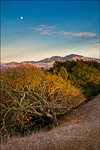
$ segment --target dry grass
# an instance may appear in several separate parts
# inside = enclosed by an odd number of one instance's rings
[[[42,131],[38,133],[25,136],[26,137],[17,137],[9,138],[8,136],[7,140],[3,141],[1,139],[1,150],[100,150],[100,136],[99,138],[100,130],[100,119],[99,121],[100,116],[99,115],[100,111],[99,107],[100,105],[100,95],[93,100],[81,106],[64,117],[61,121],[61,125],[56,128],[51,130],[52,131],[46,132]]]

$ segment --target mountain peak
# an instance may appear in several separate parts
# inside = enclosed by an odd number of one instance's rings
[[[20,63],[16,62],[4,63],[1,62],[1,70],[2,70],[7,67],[9,66],[10,67],[17,67],[17,66],[22,64],[26,65],[29,64],[33,66],[35,66],[39,68],[43,67],[47,69],[48,69],[53,66],[54,62],[57,61],[62,61],[63,62],[67,60],[71,61],[72,60],[76,60],[74,61],[82,59],[85,61],[92,61],[92,60],[96,61],[100,63],[100,59],[91,58],[89,57],[85,57],[81,55],[73,54],[69,54],[71,55],[66,55],[65,57],[57,56],[53,56],[50,58],[46,58],[42,60],[38,61],[24,61]]]

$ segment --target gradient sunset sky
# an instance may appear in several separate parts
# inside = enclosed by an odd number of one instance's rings
[[[100,20],[99,11],[99,5],[100,7],[99,1],[2,1],[1,4],[1,62],[8,62],[15,61],[19,62],[24,61],[37,61],[49,57],[57,55],[58,56],[65,56],[71,54],[76,54],[85,56],[90,57],[99,58],[99,40],[100,36],[99,31],[99,24]]]

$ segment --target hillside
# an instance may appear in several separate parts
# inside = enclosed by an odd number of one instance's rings
[[[1,62],[1,66],[0,66],[2,71],[3,70],[4,70],[8,67],[17,67],[19,65],[27,65],[28,64],[33,66],[40,67],[40,68],[43,67],[47,69],[48,69],[53,66],[54,62],[57,61],[62,61],[62,62],[67,60],[72,61],[70,60],[75,60],[75,62],[78,58],[78,60],[83,59],[85,61],[90,61],[94,60],[98,62],[100,62],[100,59],[93,58],[81,56],[82,55],[70,54],[72,55],[67,55],[64,57],[58,56],[54,56],[50,58],[46,58],[42,60],[38,61],[25,61],[19,62],[21,63],[15,62],[5,63]]]
[[[100,102],[100,95],[99,95],[92,100],[80,106],[79,108],[75,109],[69,113],[60,120],[60,126],[57,127],[48,132],[42,131],[38,133],[34,134],[21,138],[10,138],[6,144],[1,144],[1,150],[48,150],[46,149],[51,150],[99,150],[100,148],[100,139],[99,134],[100,128],[100,124],[99,120],[100,116],[100,106],[99,108]]]

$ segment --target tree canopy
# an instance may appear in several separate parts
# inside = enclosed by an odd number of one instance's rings
[[[56,61],[53,67],[49,69],[50,72],[54,74],[56,73],[58,76],[59,72],[63,78],[64,77],[65,81],[67,78],[71,84],[76,86],[77,87],[81,87],[84,93],[87,98],[88,99],[89,99],[93,96],[98,95],[96,94],[100,93],[100,63],[99,63],[95,61],[88,61],[78,60],[76,61],[72,60],[74,61],[69,61],[67,60],[66,62],[62,62]],[[62,68],[63,68],[63,72],[67,72],[67,76],[66,74],[65,76],[66,73],[61,73]]]
[[[1,78],[1,100],[0,104],[1,110],[1,119],[0,121],[2,125],[1,124],[1,129],[4,130],[4,129],[9,130],[16,127],[22,128],[26,126],[34,126],[35,124],[35,120],[43,117],[47,117],[50,120],[56,125],[58,124],[57,115],[59,114],[63,114],[65,113],[85,100],[85,98],[80,89],[70,84],[70,82],[65,82],[68,80],[65,81],[65,77],[68,77],[68,73],[64,67],[61,67],[60,71],[60,75],[58,77],[55,73],[54,75],[42,69],[38,69],[34,67],[29,67],[22,66],[24,67],[18,67],[14,69],[13,69],[7,73],[1,73],[0,80]]]

